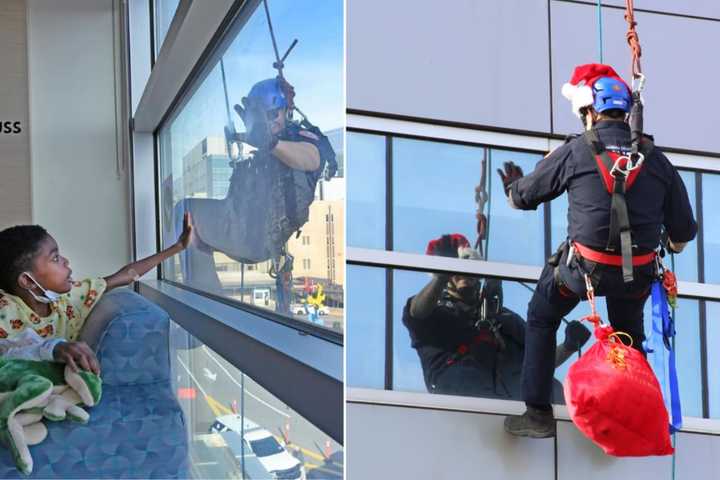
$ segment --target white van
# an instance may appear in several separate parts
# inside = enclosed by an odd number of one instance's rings
[[[270,294],[271,292],[269,288],[255,288],[253,291],[253,304],[257,306],[265,307],[269,306]]]
[[[241,415],[234,414],[217,417],[215,422],[210,426],[210,432],[220,433],[225,432],[236,432],[239,438],[244,425],[244,448],[252,452],[267,471],[272,474],[275,479],[282,480],[306,480],[305,470],[303,464],[286,450],[283,444],[276,439],[269,431],[246,418],[243,423]],[[228,442],[228,446],[232,449],[236,456],[242,456],[242,445],[238,442]]]

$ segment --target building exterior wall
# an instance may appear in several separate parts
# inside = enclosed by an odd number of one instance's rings
[[[561,197],[534,212],[518,212],[508,208],[496,171],[506,161],[515,161],[527,172],[568,133],[579,133],[581,126],[560,90],[577,64],[598,62],[597,2],[560,0],[456,2],[438,7],[437,2],[400,0],[389,4],[372,0],[348,3],[348,254],[347,347],[349,478],[472,478],[484,473],[489,478],[569,478],[615,474],[649,479],[671,474],[672,458],[620,459],[608,457],[585,439],[565,417],[559,424],[557,441],[527,441],[506,436],[502,428],[502,416],[523,410],[520,402],[501,400],[495,410],[485,410],[486,399],[428,394],[418,358],[401,318],[406,300],[428,282],[428,273],[441,264],[424,255],[426,242],[445,233],[464,233],[473,243],[476,237],[474,186],[482,186],[482,168],[490,178],[484,185],[490,198],[483,208],[489,219],[488,243],[484,244],[490,262],[500,262],[494,274],[503,277],[505,306],[525,317],[533,283],[546,259],[566,234],[567,202]],[[673,264],[681,281],[677,352],[686,429],[676,437],[675,474],[710,479],[717,468],[720,408],[720,386],[712,373],[717,364],[718,304],[720,297],[720,265],[714,261],[718,251],[718,216],[714,208],[720,177],[720,148],[712,117],[720,101],[690,79],[717,77],[718,64],[693,54],[700,45],[715,45],[720,39],[720,9],[716,2],[671,2],[635,1],[637,29],[643,49],[642,65],[647,78],[645,98],[645,128],[679,168],[701,227],[699,236]],[[624,78],[629,78],[630,54],[625,38],[624,0],[603,1],[603,56]],[[589,308],[583,302],[567,318],[581,318]],[[561,382],[571,362],[566,362],[554,375]],[[467,271],[491,271],[490,267],[467,267]],[[606,315],[602,299],[598,310]]]

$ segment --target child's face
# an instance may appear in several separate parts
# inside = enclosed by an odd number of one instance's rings
[[[46,289],[54,291],[58,293],[66,293],[70,291],[72,287],[72,271],[69,267],[69,262],[65,257],[61,256],[56,241],[49,235],[41,244],[39,252],[33,260],[33,268],[31,273],[36,280]]]

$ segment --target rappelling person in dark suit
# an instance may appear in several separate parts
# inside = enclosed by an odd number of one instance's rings
[[[586,131],[570,139],[539,162],[533,172],[526,176],[510,161],[500,173],[508,200],[515,209],[532,210],[566,192],[568,196],[568,237],[544,268],[528,308],[522,381],[522,395],[528,409],[523,415],[506,417],[505,430],[514,435],[538,438],[555,436],[556,427],[551,406],[551,395],[555,350],[555,333],[562,317],[569,313],[590,291],[606,298],[609,320],[614,330],[628,333],[633,338],[633,346],[641,350],[645,337],[643,331],[643,308],[658,270],[656,255],[660,252],[661,234],[667,237],[664,247],[677,254],[696,236],[697,227],[686,189],[677,170],[653,143],[652,138],[630,127],[628,116],[633,105],[633,96],[628,86],[611,67],[599,64],[577,66],[570,82],[563,87],[563,95],[572,101],[573,112],[581,119]]]
[[[464,275],[434,273],[430,281],[420,292],[409,298],[403,311],[402,321],[408,330],[412,344],[419,356],[426,386],[430,393],[449,394],[520,400],[521,396],[521,375],[525,337],[525,322],[518,314],[503,306],[502,280],[496,279],[485,279]],[[470,247],[468,240],[462,234],[448,234],[430,242],[427,248],[427,254],[457,258],[480,259],[479,253]],[[590,331],[577,321],[569,322],[565,332],[565,340],[558,345],[553,365],[561,365],[589,339]],[[555,394],[561,396],[561,384],[555,380]]]
[[[206,290],[222,291],[212,256],[216,250],[245,265],[273,260],[273,275],[289,274],[292,268],[292,258],[286,251],[286,241],[307,222],[317,183],[327,166],[326,178],[332,177],[337,169],[335,153],[326,136],[306,119],[299,122],[293,120],[295,89],[280,76],[257,82],[242,100],[242,105],[233,106],[245,126],[245,133],[236,133],[232,127],[225,132],[229,153],[235,145],[249,145],[251,154],[232,159],[233,171],[227,196],[223,199],[209,199],[195,198],[182,200],[176,207],[176,211],[183,210],[191,212],[196,231],[196,248],[191,248],[183,262],[183,273],[187,284]]]

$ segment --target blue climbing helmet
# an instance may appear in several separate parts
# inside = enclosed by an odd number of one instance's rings
[[[595,111],[599,113],[612,109],[619,109],[629,114],[632,102],[632,98],[629,89],[625,83],[615,78],[609,77],[601,77],[593,84],[592,89],[593,97],[594,101],[592,106]]]
[[[262,106],[267,112],[275,109],[288,107],[288,101],[278,78],[269,78],[256,83],[251,89],[247,96],[248,98],[252,98],[259,101]]]

